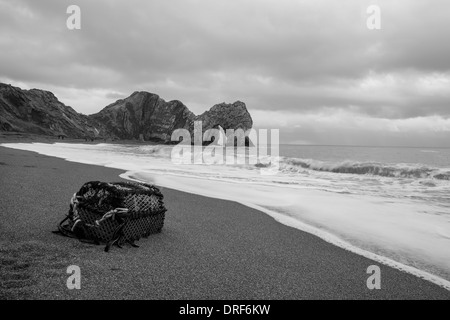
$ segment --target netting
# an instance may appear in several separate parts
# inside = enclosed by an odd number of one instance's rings
[[[166,209],[163,202],[163,196],[158,188],[149,184],[129,182],[122,182],[110,183],[93,181],[85,183],[73,197],[70,204],[69,214],[58,226],[58,232],[68,236],[95,243],[107,243],[105,250],[107,252],[112,244],[120,246],[125,243],[129,243],[135,246],[134,241],[161,231],[163,227]]]

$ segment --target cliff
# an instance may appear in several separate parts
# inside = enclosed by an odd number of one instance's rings
[[[236,129],[241,128],[245,130],[251,128],[253,123],[244,103],[239,101],[232,104],[221,103],[214,106],[209,110],[200,115],[196,116],[181,102],[176,100],[167,102],[160,98],[158,95],[146,92],[135,92],[130,97],[116,102],[106,107],[98,113],[90,116],[95,121],[104,125],[103,130],[109,132],[122,139],[138,139],[142,133],[144,140],[149,140],[158,141],[166,143],[170,142],[172,132],[176,129],[183,128],[189,130],[192,135],[194,128],[194,121],[202,121],[202,131],[204,132],[208,129],[221,127],[224,129]]]
[[[5,131],[14,131],[48,135],[59,135],[76,138],[93,137],[98,134],[97,125],[90,120],[87,116],[77,113],[74,109],[61,103],[51,92],[37,89],[25,90],[5,84],[0,84],[0,130]]]
[[[225,132],[228,129],[242,129],[245,131],[252,128],[253,122],[244,102],[238,101],[236,103],[230,104],[223,103],[214,105],[211,109],[196,117],[189,124],[189,129],[192,137],[193,129],[193,121],[202,121],[202,128],[203,134],[206,130],[214,128],[218,129],[222,128]],[[229,139],[228,144],[232,144],[235,142]],[[248,139],[246,139],[246,144],[248,144]]]
[[[36,89],[25,90],[4,84],[0,84],[0,130],[25,132],[50,135],[62,135],[75,138],[95,137],[125,139],[139,139],[150,140],[165,143],[170,143],[171,135],[175,129],[184,128],[193,133],[194,121],[202,121],[203,131],[211,128],[236,129],[240,128],[244,130],[250,129],[253,124],[252,119],[244,103],[239,101],[232,104],[223,103],[215,105],[209,110],[200,115],[196,116],[181,102],[177,100],[167,102],[155,94],[147,92],[135,92],[127,98],[116,101],[95,114],[87,116],[78,113],[70,107],[63,104],[50,92]]]
[[[190,120],[194,118],[194,114],[182,103],[178,100],[167,102],[160,98],[158,95],[146,92],[134,92],[131,96],[125,99],[116,101],[115,103],[109,105],[99,112],[90,116],[94,120],[102,124],[102,129],[121,139],[139,139],[141,134],[145,140],[165,142],[169,142],[173,130],[180,128],[186,128]]]

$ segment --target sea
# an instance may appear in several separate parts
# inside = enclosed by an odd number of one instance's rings
[[[207,163],[182,163],[173,160],[181,146],[136,144],[32,143],[8,143],[1,146],[32,151],[81,163],[92,164],[125,170],[121,177],[204,196],[236,201],[270,216],[281,223],[315,235],[337,246],[369,258],[377,263],[391,266],[432,282],[450,290],[450,149],[440,148],[287,145],[279,145],[278,154],[271,155],[271,150],[265,150],[266,156],[251,160],[252,154],[238,154],[232,146],[222,149],[225,161],[211,161]],[[184,149],[192,160],[200,156],[192,149]],[[236,161],[242,156],[246,161]],[[200,148],[203,153],[206,147]]]

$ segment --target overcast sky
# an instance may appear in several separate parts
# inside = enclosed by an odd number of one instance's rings
[[[200,0],[92,1],[0,0],[0,81],[26,88],[38,88],[51,91],[64,103],[85,114],[95,113],[110,103],[141,90],[159,94],[165,100],[179,99],[197,115],[219,102],[244,101],[254,120],[255,128],[280,128],[282,143],[364,145],[450,146],[450,0],[348,0],[344,1],[328,0]],[[66,27],[67,7],[76,3],[81,9],[81,30],[70,30]],[[366,9],[371,4],[379,5],[381,12],[381,30],[368,30]]]

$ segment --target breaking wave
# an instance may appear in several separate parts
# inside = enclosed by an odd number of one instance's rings
[[[450,169],[427,167],[428,166],[409,164],[386,164],[370,162],[364,162],[346,161],[337,163],[321,161],[310,159],[284,158],[280,162],[280,169],[284,172],[300,172],[306,169],[309,170],[319,171],[348,174],[369,175],[386,177],[399,178],[433,179],[442,180],[450,180]]]

